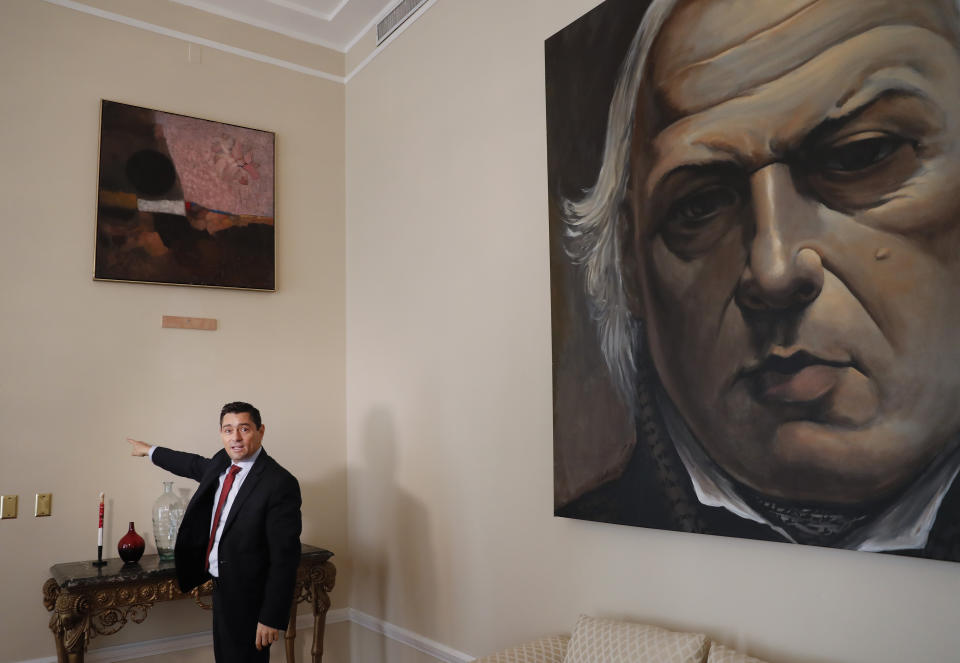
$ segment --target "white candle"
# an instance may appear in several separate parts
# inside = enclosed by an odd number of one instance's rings
[[[100,491],[99,498],[99,508],[98,531],[98,546],[103,546],[103,530],[104,508],[104,493]]]

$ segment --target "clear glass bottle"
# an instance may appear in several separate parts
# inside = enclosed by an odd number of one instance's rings
[[[172,490],[173,481],[163,481],[163,492],[156,500],[153,507],[153,527],[156,546],[160,560],[165,561],[172,561],[174,557],[174,549],[178,531],[185,509],[184,505]]]

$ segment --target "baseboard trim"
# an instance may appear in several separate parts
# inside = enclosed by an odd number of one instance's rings
[[[468,663],[474,660],[473,656],[458,651],[418,634],[394,625],[352,608],[329,610],[326,621],[327,625],[348,621],[434,657],[445,663]],[[90,663],[114,663],[142,658],[155,655],[212,646],[212,632],[206,631],[128,644],[112,646],[88,651],[84,659]],[[313,614],[304,613],[297,616],[297,631],[313,629]],[[18,663],[56,663],[56,656],[19,661]]]
[[[379,619],[355,609],[348,608],[350,621],[369,630],[379,633],[393,640],[418,650],[446,663],[469,663],[475,660],[475,657],[432,640],[421,635]]]

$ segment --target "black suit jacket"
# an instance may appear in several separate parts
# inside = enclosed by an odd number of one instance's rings
[[[259,623],[283,630],[288,625],[297,571],[301,554],[301,496],[298,481],[263,450],[237,492],[225,523],[218,550],[219,581],[244,589],[244,595],[257,605],[241,606],[245,610],[257,608]],[[206,569],[206,552],[219,476],[232,462],[223,449],[210,459],[194,454],[157,447],[152,456],[153,463],[175,474],[198,481],[199,485],[186,510],[178,533],[175,551],[177,577],[181,590],[187,592],[206,581],[210,576]]]

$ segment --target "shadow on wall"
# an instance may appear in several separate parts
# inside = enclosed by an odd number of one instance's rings
[[[364,420],[362,465],[351,476],[351,483],[356,482],[357,513],[363,526],[358,535],[353,553],[355,592],[361,609],[389,623],[429,637],[435,626],[431,595],[435,583],[432,548],[426,507],[397,482],[397,444],[395,427],[392,416],[385,408],[377,407],[369,412]],[[388,661],[384,640],[378,639],[378,652],[365,651],[361,657],[359,650],[371,646],[369,641],[350,643],[356,646],[351,655],[352,660]]]
[[[302,500],[302,515],[303,527],[301,537],[303,543],[331,550],[334,554],[333,562],[338,570],[338,579],[334,591],[338,594],[342,593],[341,584],[346,590],[345,578],[347,559],[344,550],[337,550],[337,540],[331,539],[331,528],[335,526],[340,516],[332,511],[335,505],[341,504],[347,492],[347,478],[345,470],[328,471],[312,481],[299,477]],[[316,464],[321,470],[326,463],[321,459]],[[306,468],[297,468],[301,474],[307,474]]]

